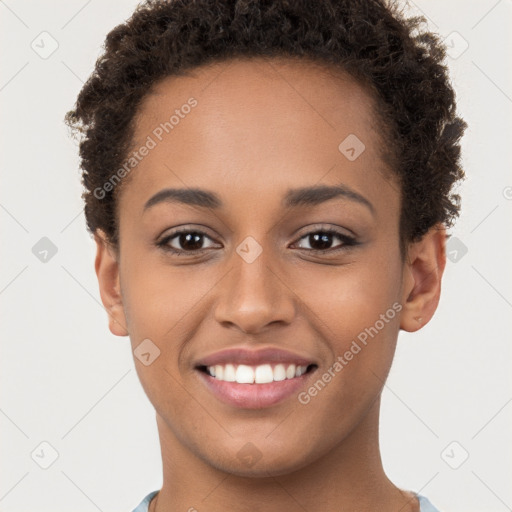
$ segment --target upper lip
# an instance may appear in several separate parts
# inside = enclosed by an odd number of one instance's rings
[[[286,350],[271,347],[255,350],[251,350],[243,347],[225,349],[206,356],[196,361],[196,367],[229,364],[233,364],[258,365],[268,363],[281,363],[294,364],[300,366],[308,366],[312,364],[317,364],[312,359]]]

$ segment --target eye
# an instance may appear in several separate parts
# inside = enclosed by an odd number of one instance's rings
[[[204,245],[205,240],[214,241],[205,233],[199,230],[186,229],[184,230],[176,231],[166,236],[160,241],[156,245],[164,250],[177,254],[182,254],[186,253],[193,254],[203,251],[215,244]]]
[[[200,253],[218,245],[206,233],[200,230],[187,228],[175,231],[162,238],[156,245],[163,250],[178,255],[192,255]],[[300,238],[296,245],[301,249],[305,249],[309,252],[316,253],[334,253],[341,251],[358,244],[356,238],[341,232],[334,229],[319,229],[310,232]],[[333,247],[337,239],[340,242]]]
[[[357,245],[357,242],[355,238],[346,234],[333,229],[320,229],[322,230],[313,231],[300,238],[299,243],[304,240],[306,243],[306,247],[303,246],[298,248],[304,248],[311,252],[316,252],[320,253],[329,252],[335,252],[346,249],[349,246]],[[334,247],[331,246],[337,238],[341,243]]]

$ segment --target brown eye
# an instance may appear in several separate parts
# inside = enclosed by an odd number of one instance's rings
[[[204,242],[208,240],[212,242],[211,238],[201,231],[189,230],[181,230],[183,231],[176,232],[167,236],[157,243],[158,246],[167,251],[179,254],[188,253],[192,253],[202,251],[214,245],[213,243],[206,246]]]
[[[334,230],[319,230],[317,231],[308,233],[308,234],[300,238],[299,243],[304,240],[306,243],[306,247],[298,247],[314,252],[325,252],[341,250],[347,246],[352,246],[357,244],[356,240],[352,237]],[[335,240],[342,241],[333,247],[333,243],[337,241]]]

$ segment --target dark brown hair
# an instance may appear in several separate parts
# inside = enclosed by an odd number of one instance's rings
[[[65,120],[75,135],[80,134],[80,152],[87,227],[92,234],[100,227],[118,250],[118,226],[116,203],[121,185],[99,197],[93,192],[102,187],[122,165],[131,146],[137,109],[150,89],[159,80],[204,64],[236,58],[265,57],[289,57],[307,59],[346,71],[376,96],[381,127],[386,127],[383,136],[393,153],[393,169],[401,188],[400,243],[419,240],[429,228],[440,222],[449,228],[459,213],[460,197],[452,192],[453,184],[465,176],[459,164],[460,150],[459,141],[467,125],[456,113],[455,97],[444,62],[445,48],[437,35],[421,29],[426,20],[421,17],[406,18],[396,3],[387,3],[383,0],[208,0],[147,0],[138,6],[130,19],[114,28],[106,37],[103,54],[98,58],[93,72],[79,93],[74,109],[67,112]]]

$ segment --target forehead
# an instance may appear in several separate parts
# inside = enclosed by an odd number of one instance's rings
[[[272,89],[279,98],[286,97],[300,99],[314,109],[321,109],[327,105],[336,108],[331,102],[335,100],[337,104],[347,104],[354,100],[372,102],[369,91],[365,88],[343,69],[305,58],[291,57],[264,57],[236,58],[210,63],[186,70],[179,75],[168,76],[155,83],[141,105],[141,110],[146,110],[146,115],[153,108],[159,105],[163,97],[167,97],[171,94],[189,93],[193,92],[211,99],[214,95],[220,99],[219,92],[228,91],[235,96],[230,96],[229,100],[242,99],[246,102],[266,95],[268,88]],[[211,95],[207,94],[209,88]]]
[[[228,195],[230,191],[245,192],[253,198],[260,191],[281,190],[292,181],[297,186],[306,186],[321,182],[327,184],[342,182],[377,194],[387,170],[380,156],[382,142],[375,121],[374,100],[370,93],[345,72],[308,61],[278,58],[270,59],[232,59],[189,70],[185,75],[167,77],[156,84],[140,105],[135,119],[134,150],[148,144],[152,147],[131,172],[127,194],[135,201],[138,195],[141,202],[164,185],[169,186],[215,188]]]

